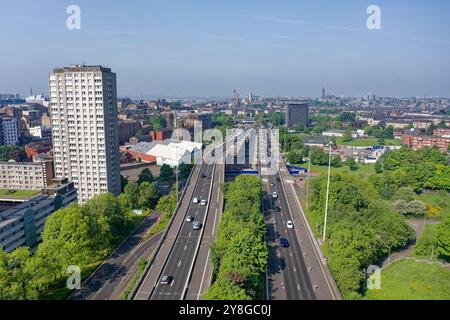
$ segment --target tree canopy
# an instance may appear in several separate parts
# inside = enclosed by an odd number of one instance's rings
[[[225,196],[225,208],[219,228],[217,239],[212,250],[212,257],[216,278],[213,284],[204,298],[212,300],[221,299],[237,299],[241,300],[262,299],[262,278],[266,269],[268,252],[264,238],[266,228],[261,209],[262,184],[257,177],[245,175],[236,178],[233,182],[225,184],[223,188]]]

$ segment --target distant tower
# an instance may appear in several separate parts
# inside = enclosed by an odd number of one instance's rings
[[[324,99],[325,99],[326,95],[325,89],[323,87],[322,91],[322,95],[321,98]]]
[[[238,107],[240,106],[240,96],[236,89],[233,90],[234,97],[236,104],[235,106]]]

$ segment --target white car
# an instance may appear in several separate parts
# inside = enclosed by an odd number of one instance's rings
[[[290,220],[288,220],[286,224],[288,229],[292,229],[294,226],[292,221]]]
[[[272,195],[273,198],[277,198],[278,197],[277,192],[273,192]]]
[[[207,202],[206,200],[201,200],[201,203],[199,203],[203,206],[206,206]]]
[[[193,203],[196,204],[199,202],[198,198],[196,197],[193,198]]]

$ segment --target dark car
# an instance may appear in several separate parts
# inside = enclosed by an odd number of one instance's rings
[[[281,182],[281,179],[280,178],[276,178],[277,183],[278,182]]]
[[[281,208],[277,206],[275,208],[274,206],[274,211],[277,212],[281,212]]]
[[[202,178],[206,178],[208,176],[204,173],[202,173],[201,176]]]
[[[171,276],[165,275],[163,276],[162,276],[160,284],[163,285],[169,285],[172,281],[173,278]]]
[[[281,238],[280,239],[280,246],[283,247],[289,247],[289,243],[287,239]]]

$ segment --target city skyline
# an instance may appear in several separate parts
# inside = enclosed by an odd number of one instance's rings
[[[449,4],[442,1],[427,3],[422,1],[376,2],[381,10],[381,30],[369,30],[366,26],[368,1],[351,1],[341,4],[320,1],[313,3],[286,1],[258,6],[254,0],[240,3],[234,1],[209,3],[204,1],[135,1],[130,4],[101,1],[96,2],[76,1],[81,10],[81,30],[68,30],[66,25],[68,1],[35,3],[30,1],[4,5],[8,15],[0,21],[0,28],[12,31],[4,35],[4,58],[0,62],[0,67],[7,76],[0,79],[2,91],[27,95],[31,86],[35,93],[48,93],[47,77],[53,68],[84,62],[89,65],[102,65],[114,68],[118,74],[118,96],[229,97],[236,88],[243,96],[251,92],[265,96],[302,96],[319,97],[323,86],[328,93],[340,96],[363,96],[372,91],[378,96],[423,96],[448,97],[450,38],[450,24],[445,17]],[[38,39],[34,50],[28,50],[26,45]],[[126,11],[132,18],[120,19],[121,14]]]

